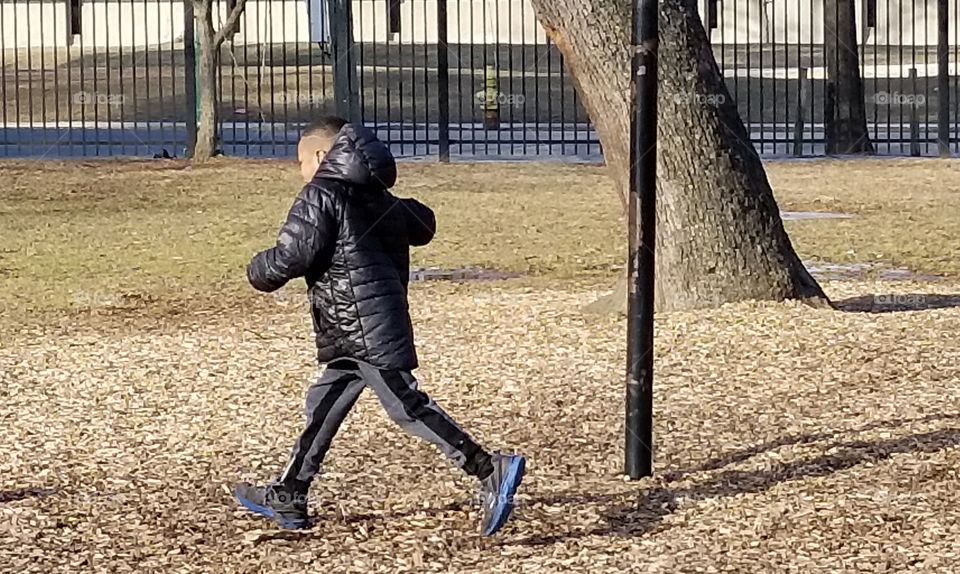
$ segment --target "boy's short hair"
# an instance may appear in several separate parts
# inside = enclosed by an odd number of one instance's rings
[[[302,132],[301,137],[315,136],[319,136],[327,138],[332,138],[337,135],[343,126],[349,122],[345,119],[337,116],[329,115],[321,117],[307,125]]]

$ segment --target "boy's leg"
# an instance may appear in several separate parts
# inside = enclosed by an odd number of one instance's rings
[[[306,426],[296,442],[291,457],[278,482],[292,486],[297,490],[306,490],[314,476],[318,473],[333,438],[364,388],[364,384],[356,363],[349,361],[337,361],[328,365],[327,369],[307,391],[305,404]]]
[[[234,493],[241,505],[256,513],[273,519],[283,528],[306,528],[310,525],[306,497],[310,482],[318,471],[334,435],[361,393],[364,385],[355,363],[338,362],[330,365],[317,381],[308,389],[306,397],[306,426],[296,443],[290,460],[278,482],[264,486],[242,483],[235,486]]]
[[[444,454],[467,473],[482,480],[493,472],[491,456],[478,444],[446,413],[426,394],[418,389],[418,382],[410,371],[382,370],[364,363],[359,364],[364,383],[373,389],[390,417],[409,433],[422,438],[437,446]]]

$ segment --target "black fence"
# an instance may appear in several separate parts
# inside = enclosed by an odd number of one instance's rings
[[[290,156],[303,123],[320,114],[346,110],[379,132],[399,156],[465,159],[532,157],[599,160],[600,144],[563,65],[563,57],[544,35],[527,0],[249,0],[238,32],[221,48],[218,86],[221,150],[229,156]],[[0,156],[185,156],[196,112],[193,40],[189,12],[180,0],[0,0],[0,99],[3,103]],[[699,8],[730,91],[757,149],[765,156],[809,156],[825,154],[826,66],[824,13],[836,0],[700,0]],[[960,13],[956,0],[859,0],[856,38],[844,37],[841,42],[857,45],[863,79],[868,131],[878,153],[897,155],[937,155],[943,146],[958,151],[958,74]],[[215,8],[215,22],[224,20],[230,1]]]

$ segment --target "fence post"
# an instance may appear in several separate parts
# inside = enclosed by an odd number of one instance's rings
[[[387,0],[388,22],[388,34],[401,34],[401,0]]]
[[[185,153],[185,157],[192,157],[197,141],[197,118],[198,112],[196,51],[195,34],[194,5],[192,0],[184,0],[183,5],[184,29],[183,41],[184,59],[185,106],[184,110],[187,133],[187,139]]]
[[[861,26],[860,50],[865,50],[869,46],[869,42],[871,35],[875,30],[876,26],[876,0],[862,0],[862,8],[860,16]]]
[[[334,74],[334,88],[335,108],[338,115],[352,122],[360,121],[362,117],[359,107],[359,89],[354,54],[353,24],[351,0],[331,0],[329,6],[330,10],[331,40]]]
[[[450,121],[449,98],[449,69],[448,46],[448,23],[447,0],[437,0],[437,47],[438,87],[437,91],[438,105],[438,123],[439,161],[445,163],[450,161]]]
[[[829,156],[836,154],[836,135],[835,131],[836,127],[835,106],[836,102],[835,95],[835,84],[828,81],[824,84],[823,91],[824,102],[823,113],[825,147],[825,154]]]
[[[803,155],[803,135],[806,120],[805,115],[806,109],[808,105],[809,90],[808,81],[808,68],[804,67],[800,67],[798,76],[800,85],[797,107],[797,118],[794,133],[794,138],[793,155],[798,157]]]
[[[938,46],[937,50],[938,72],[938,135],[939,153],[942,158],[951,156],[950,143],[950,106],[951,102],[950,93],[949,60],[949,13],[948,0],[938,0]]]
[[[920,141],[920,132],[919,117],[916,93],[917,75],[917,68],[910,68],[909,72],[909,76],[911,88],[910,109],[910,156],[921,156]]]

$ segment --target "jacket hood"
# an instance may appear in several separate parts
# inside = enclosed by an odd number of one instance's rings
[[[315,178],[339,180],[360,188],[381,189],[389,189],[396,183],[397,173],[395,160],[387,146],[379,140],[373,131],[361,125],[349,123],[345,125],[337,134],[330,149],[318,169]]]

